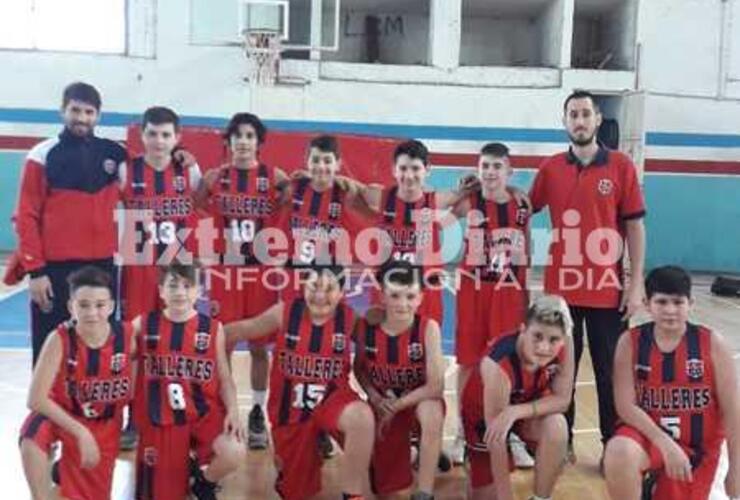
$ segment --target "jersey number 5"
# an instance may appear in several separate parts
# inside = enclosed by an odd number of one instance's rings
[[[668,416],[660,418],[660,427],[664,430],[676,441],[680,440],[681,434],[680,417],[672,416]]]

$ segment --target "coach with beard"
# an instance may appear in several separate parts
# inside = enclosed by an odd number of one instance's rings
[[[86,83],[75,82],[64,89],[61,112],[64,128],[61,133],[34,146],[28,154],[23,170],[17,207],[14,219],[19,245],[5,278],[8,283],[19,281],[26,274],[30,274],[32,345],[34,365],[48,333],[69,316],[67,309],[68,293],[67,275],[87,265],[95,265],[112,274],[114,270],[113,259],[117,243],[117,230],[113,213],[119,198],[118,173],[119,165],[126,160],[126,149],[114,141],[94,136],[94,129],[100,116],[101,99],[98,90]]]
[[[584,325],[587,334],[598,396],[599,419],[602,442],[606,442],[613,434],[616,417],[611,378],[616,343],[629,317],[641,306],[645,242],[644,216],[645,206],[634,165],[630,158],[620,152],[607,149],[598,143],[597,136],[602,117],[593,95],[585,91],[575,91],[565,99],[563,122],[570,140],[569,150],[547,158],[540,166],[530,192],[531,201],[535,212],[548,206],[553,232],[544,278],[545,293],[562,295],[568,304],[574,323],[573,333],[575,350],[576,372],[583,349]],[[575,461],[572,445],[572,431],[575,413],[574,400],[566,415],[569,426],[569,453],[571,461]],[[625,285],[622,264],[625,247],[628,251],[630,263],[630,282]]]

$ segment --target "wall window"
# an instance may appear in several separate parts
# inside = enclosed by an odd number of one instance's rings
[[[560,63],[560,58],[562,23],[562,6],[559,0],[523,0],[494,2],[487,0],[463,0],[462,17],[462,33],[460,55],[460,66],[558,67]]]
[[[126,0],[13,0],[3,3],[0,18],[0,48],[13,49],[31,49],[57,51],[69,51],[122,54],[126,51]]]
[[[339,51],[335,53],[329,52],[322,54],[322,60],[335,61],[407,65],[428,65],[429,23],[429,0],[343,0],[341,4],[339,38]]]
[[[634,70],[634,57],[637,11],[638,5],[637,0],[605,0],[598,2],[591,0],[575,0],[572,54],[571,66],[577,68],[608,70]]]

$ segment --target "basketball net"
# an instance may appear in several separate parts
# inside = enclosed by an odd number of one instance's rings
[[[243,35],[243,46],[248,68],[248,79],[251,84],[270,86],[275,84],[277,79],[279,67],[281,47],[280,33],[276,31],[264,30],[246,30]]]

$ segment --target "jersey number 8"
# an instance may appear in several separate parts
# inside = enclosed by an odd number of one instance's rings
[[[170,406],[173,410],[181,411],[186,409],[186,401],[184,392],[183,388],[180,384],[176,383],[170,383],[167,387],[168,398]]]

